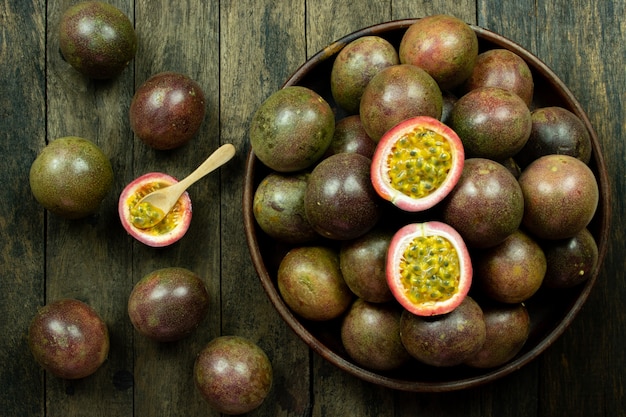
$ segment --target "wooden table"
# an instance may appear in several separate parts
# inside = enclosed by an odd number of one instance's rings
[[[625,416],[626,327],[623,243],[626,183],[622,167],[626,159],[624,89],[626,82],[626,1],[538,0],[421,1],[417,0],[302,1],[268,0],[213,1],[113,0],[134,22],[140,42],[136,58],[118,79],[107,82],[91,82],[72,70],[59,54],[57,26],[61,14],[74,1],[8,0],[0,11],[0,143],[2,158],[0,202],[1,253],[0,280],[0,416],[139,416],[215,416],[193,387],[191,370],[196,353],[212,338],[222,334],[236,334],[255,340],[271,358],[275,374],[273,390],[265,403],[250,416]],[[364,26],[394,19],[425,16],[443,11],[511,38],[537,55],[559,75],[581,102],[600,138],[613,185],[611,244],[598,282],[575,322],[553,346],[524,368],[492,384],[467,391],[435,394],[396,392],[350,377],[311,352],[278,316],[263,291],[250,260],[243,229],[241,202],[248,127],[252,113],[300,64],[331,41]],[[146,172],[158,170],[183,177],[221,143],[234,143],[239,150],[234,160],[191,190],[195,215],[186,238],[171,247],[156,250],[137,243],[122,230],[116,211],[118,194],[129,181]],[[34,200],[28,184],[29,166],[48,141],[67,135],[79,135],[95,141],[110,158],[115,174],[114,186],[96,216],[80,221],[66,221],[45,212]],[[59,297],[74,297],[88,302],[103,316],[111,332],[111,355],[97,373],[81,381],[67,382],[45,374],[32,358],[27,345],[27,327],[38,306]],[[158,344],[137,336],[127,316],[125,302],[135,282],[148,272],[164,266],[183,266],[203,276],[211,295],[210,314],[196,334],[176,344]],[[148,76],[166,69],[185,73],[200,82],[207,96],[207,116],[193,144],[172,152],[152,151],[134,137],[129,125],[128,111],[133,92]]]

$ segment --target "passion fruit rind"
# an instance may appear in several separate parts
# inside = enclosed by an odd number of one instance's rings
[[[427,210],[443,200],[452,190],[458,181],[463,171],[465,152],[460,138],[453,130],[437,119],[427,116],[417,116],[400,123],[383,135],[376,149],[371,166],[371,178],[377,193],[383,198],[403,210],[414,212]]]
[[[393,237],[388,250],[386,271],[388,285],[395,299],[410,313],[420,316],[431,316],[449,313],[457,307],[467,295],[471,286],[473,271],[469,252],[460,234],[449,225],[436,221],[408,224],[397,231]]]

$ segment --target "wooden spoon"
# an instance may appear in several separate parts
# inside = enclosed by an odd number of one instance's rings
[[[152,227],[161,222],[172,209],[180,197],[191,185],[230,160],[235,154],[235,147],[231,144],[224,144],[213,153],[195,170],[184,179],[174,184],[154,191],[144,196],[130,211],[133,218],[133,225],[138,228],[144,229]]]

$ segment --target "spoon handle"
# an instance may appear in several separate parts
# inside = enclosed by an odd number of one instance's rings
[[[235,147],[231,144],[224,144],[213,153],[197,168],[190,174],[178,183],[176,187],[182,189],[181,193],[194,183],[230,160],[235,154]]]

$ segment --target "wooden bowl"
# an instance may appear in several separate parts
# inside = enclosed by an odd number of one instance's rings
[[[517,44],[497,34],[483,28],[472,26],[479,39],[480,51],[495,48],[504,48],[515,52],[527,62],[533,73],[535,85],[534,107],[542,107],[550,105],[564,107],[579,116],[586,126],[592,138],[592,158],[589,164],[598,181],[600,192],[600,201],[594,218],[588,227],[598,244],[599,261],[590,278],[583,284],[569,290],[559,290],[558,297],[543,288],[526,303],[531,319],[531,333],[523,349],[514,359],[502,366],[486,370],[460,366],[447,368],[436,368],[416,363],[397,371],[381,373],[368,370],[355,363],[347,354],[342,346],[339,331],[339,321],[317,323],[304,320],[295,315],[283,301],[276,286],[276,274],[279,262],[289,248],[271,239],[261,231],[255,221],[252,209],[254,192],[261,179],[270,172],[255,156],[251,150],[247,158],[243,200],[244,223],[247,241],[253,263],[265,291],[279,314],[299,337],[314,351],[339,368],[366,381],[399,390],[421,392],[438,392],[464,389],[493,381],[517,370],[537,357],[561,335],[576,316],[585,302],[596,280],[606,252],[610,216],[609,187],[607,172],[597,136],[580,104],[561,80],[539,59]],[[330,93],[330,74],[335,57],[344,46],[357,38],[370,35],[382,36],[397,47],[405,31],[416,19],[407,19],[388,22],[368,27],[348,35],[326,47],[306,62],[285,82],[284,86],[299,85],[311,88],[324,97],[333,108],[337,108]],[[341,110],[337,109],[337,121],[342,117]]]

